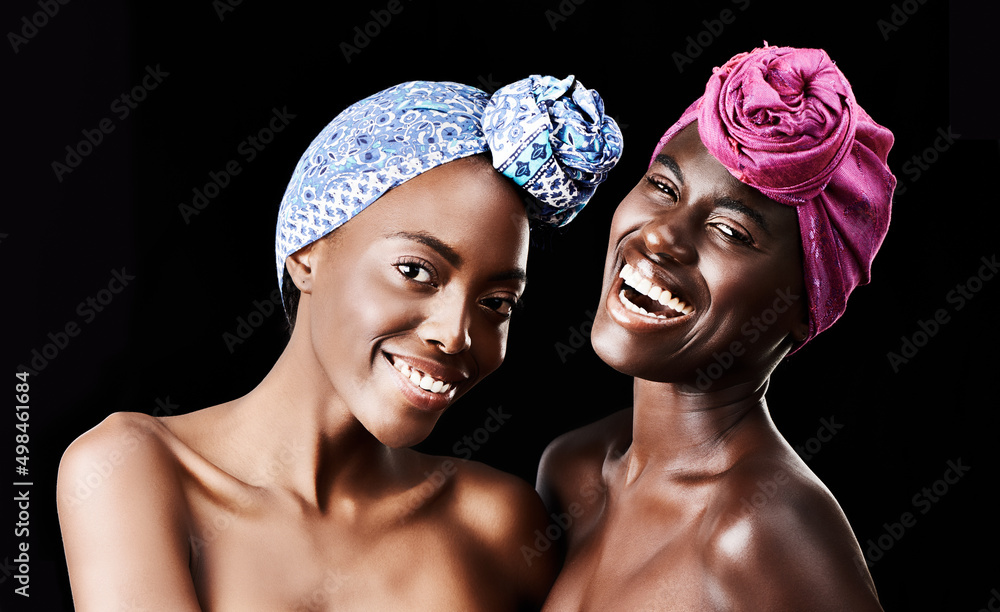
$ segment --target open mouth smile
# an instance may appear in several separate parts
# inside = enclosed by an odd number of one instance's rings
[[[469,375],[458,368],[450,367],[440,363],[415,356],[405,357],[383,351],[382,354],[388,365],[396,371],[394,377],[397,388],[411,405],[423,411],[435,413],[445,410],[454,400],[462,383],[469,380]]]
[[[658,284],[656,280],[645,276],[637,269],[626,263],[619,274],[623,281],[617,297],[622,305],[629,311],[644,317],[665,320],[692,314],[695,309],[682,300],[674,293]]]
[[[447,394],[455,385],[427,374],[410,365],[400,357],[389,355],[389,360],[393,367],[398,371],[413,385],[418,388],[431,393],[440,394]]]

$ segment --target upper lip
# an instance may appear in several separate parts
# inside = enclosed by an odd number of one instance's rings
[[[436,360],[411,354],[391,352],[393,351],[383,351],[391,364],[400,359],[410,366],[431,377],[453,385],[457,385],[471,378],[471,374],[467,368],[459,366],[452,366],[444,364]]]

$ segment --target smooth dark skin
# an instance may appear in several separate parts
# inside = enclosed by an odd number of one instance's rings
[[[527,568],[520,552],[546,524],[543,504],[529,484],[478,463],[420,454],[406,448],[426,438],[446,406],[420,408],[401,390],[406,384],[388,359],[403,359],[424,371],[458,383],[447,405],[502,364],[506,345],[509,309],[523,291],[528,242],[526,214],[517,190],[479,156],[446,163],[393,189],[330,236],[289,256],[285,266],[302,293],[292,338],[271,372],[246,397],[181,416],[157,418],[135,413],[116,413],[73,443],[61,462],[58,486],[59,514],[77,611],[432,610],[503,611],[538,608],[554,578],[555,566],[543,559]]]
[[[855,537],[837,501],[780,435],[769,416],[764,396],[772,370],[807,330],[797,218],[794,209],[772,201],[732,177],[703,147],[693,123],[664,145],[660,152],[676,162],[680,173],[658,160],[620,205],[613,220],[601,298],[591,337],[597,354],[616,370],[634,376],[634,406],[554,440],[542,457],[537,486],[550,511],[574,516],[564,540],[567,558],[543,609],[549,612],[588,610],[741,611],[875,611],[882,610]],[[620,307],[618,275],[624,262],[644,269],[696,310],[660,327]],[[742,355],[710,385],[697,377],[736,341]],[[773,323],[749,336],[745,325],[768,309],[775,309]],[[733,201],[756,212],[767,227],[763,227]],[[791,294],[798,299],[776,303],[776,297]]]

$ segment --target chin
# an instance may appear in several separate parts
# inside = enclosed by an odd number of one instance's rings
[[[627,331],[609,320],[602,320],[602,312],[599,311],[593,325],[591,336],[591,344],[598,357],[606,364],[620,373],[635,378],[653,382],[686,384],[690,386],[697,376],[697,364],[692,364],[690,355],[677,352],[669,353],[649,343],[648,339],[642,338],[636,339]]]
[[[592,328],[591,337],[591,344],[597,356],[606,364],[620,373],[630,376],[644,378],[639,371],[641,369],[636,362],[638,356],[631,347],[631,340],[626,332],[607,321],[601,322],[602,313],[599,311]]]

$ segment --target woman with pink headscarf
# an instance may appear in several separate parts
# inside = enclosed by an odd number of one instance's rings
[[[773,368],[839,318],[854,287],[868,282],[872,260],[886,233],[895,179],[885,164],[893,134],[873,121],[856,101],[849,83],[823,50],[766,47],[736,56],[713,73],[704,93],[662,137],[645,175],[618,207],[612,223],[601,297],[591,336],[596,353],[616,370],[634,377],[633,407],[556,439],[545,451],[537,485],[561,531],[566,561],[543,609],[560,610],[882,610],[861,550],[838,502],[778,432],[769,415],[765,395]],[[529,563],[542,550],[522,551]]]

